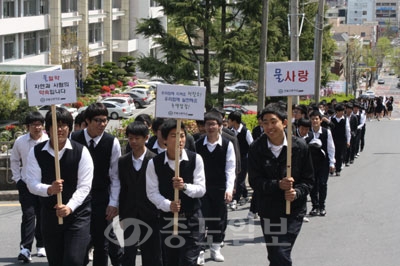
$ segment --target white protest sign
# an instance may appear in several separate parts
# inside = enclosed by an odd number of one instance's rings
[[[71,69],[66,70],[61,70],[38,72],[28,73],[26,76],[26,85],[28,97],[29,105],[30,106],[47,105],[69,103],[73,103],[77,101],[76,89],[75,70]]]
[[[314,95],[315,66],[315,61],[295,61],[291,62],[266,62],[266,96],[286,96],[309,95]]]
[[[206,91],[206,87],[192,86],[186,86],[166,84],[158,84],[157,87],[157,96],[155,110],[155,116],[164,118],[187,119],[202,120],[204,119]]]

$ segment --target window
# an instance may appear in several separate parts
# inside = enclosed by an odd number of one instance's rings
[[[366,35],[366,33],[365,32],[361,32],[360,36],[363,37],[367,36]]]
[[[102,33],[102,24],[100,23],[94,23],[89,25],[89,43],[95,43],[103,40]]]
[[[95,10],[102,9],[102,0],[89,0],[88,7],[89,10]]]
[[[77,46],[77,39],[78,39],[77,35],[78,29],[77,31],[77,26],[73,26],[71,27],[63,27],[62,30],[62,34],[61,41],[63,50],[64,49],[70,49]]]
[[[362,14],[362,15],[366,16],[364,15],[367,15],[367,11],[363,11]]]
[[[5,60],[9,59],[13,59],[16,58],[16,52],[15,48],[16,40],[15,35],[7,35],[5,36],[4,37],[4,56]]]
[[[36,0],[24,0],[24,6],[23,4],[24,12],[24,16],[32,16],[37,15],[36,12]]]
[[[41,53],[49,51],[49,46],[50,40],[49,35],[49,31],[43,31],[41,32],[40,33],[40,38],[39,36],[40,41],[40,45],[39,49]]]
[[[34,32],[30,32],[32,33],[25,33],[24,36],[24,55],[32,55],[36,54],[36,37]]]
[[[41,0],[40,3],[40,14],[49,14],[49,5],[48,0]]]
[[[15,1],[13,0],[5,0],[3,4],[3,14],[4,18],[15,17]]]
[[[76,12],[77,10],[77,0],[63,0],[62,2],[61,0],[62,8],[61,6],[62,13]]]

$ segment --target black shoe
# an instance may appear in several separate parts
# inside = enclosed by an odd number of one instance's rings
[[[319,212],[320,217],[321,216],[325,216],[326,214],[326,210],[324,209],[320,209]]]
[[[312,209],[309,214],[311,216],[317,216],[321,213],[320,212],[318,208],[312,208]]]
[[[345,166],[348,167],[351,165],[348,163],[346,163]]]
[[[354,162],[354,160],[352,160],[351,159],[350,164],[353,164]]]
[[[340,172],[336,172],[336,176],[340,176]]]

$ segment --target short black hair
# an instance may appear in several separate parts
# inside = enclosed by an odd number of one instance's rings
[[[344,111],[345,109],[343,105],[344,104],[337,104],[335,107],[335,111]]]
[[[309,117],[311,118],[317,116],[321,119],[322,119],[322,114],[318,111],[314,110],[310,113]]]
[[[214,107],[209,111],[211,112],[215,112],[219,113],[222,117],[223,118],[225,117],[226,113],[224,109],[220,107]]]
[[[45,119],[41,113],[37,111],[31,111],[33,112],[29,112],[25,118],[25,124],[28,125],[34,122],[39,122],[43,124],[44,124],[45,120]]]
[[[127,126],[125,135],[126,135],[127,138],[129,134],[146,137],[147,136],[149,135],[149,129],[147,125],[144,122],[140,121],[134,121]]]
[[[218,112],[211,111],[211,112],[206,113],[204,117],[204,124],[207,121],[211,120],[215,120],[218,124],[220,126],[222,125],[223,121],[222,117],[221,116]]]
[[[71,133],[72,129],[73,123],[73,118],[71,114],[67,109],[59,107],[56,107],[56,117],[57,123],[60,122],[68,125],[69,130]],[[48,135],[49,133],[49,135],[53,132],[50,132],[50,128],[52,125],[52,114],[51,110],[48,112],[47,112],[45,120],[45,129]]]
[[[279,102],[277,103],[271,103],[266,106],[261,112],[261,117],[264,117],[265,114],[273,114],[277,116],[281,121],[283,121],[287,119],[287,112],[285,104]]]
[[[228,117],[228,121],[230,118],[230,120],[235,121],[240,124],[242,121],[241,117],[242,115],[239,111],[236,111],[229,113]]]
[[[86,108],[88,109],[85,109],[85,119],[87,119],[90,121],[95,117],[100,115],[108,117],[108,111],[106,107],[103,103],[101,103],[95,102],[97,103],[93,103]]]
[[[145,123],[149,127],[153,126],[152,125],[152,119],[150,115],[146,114],[142,114],[138,115],[135,119],[135,121],[140,121]]]
[[[78,114],[75,118],[75,121],[74,121],[76,125],[81,125],[81,123],[85,122],[85,111],[82,111],[82,112]]]
[[[297,123],[298,127],[302,126],[307,127],[309,127],[310,129],[311,125],[311,121],[308,119],[304,118],[300,118]]]
[[[164,123],[165,119],[166,118],[155,118],[152,123],[152,129],[155,133],[159,128],[160,130],[160,126]]]
[[[177,120],[175,119],[166,119],[162,125],[161,130],[162,137],[166,140],[167,139],[170,132],[172,130],[177,128]],[[181,126],[182,132],[184,132],[186,136],[185,124],[181,122]]]

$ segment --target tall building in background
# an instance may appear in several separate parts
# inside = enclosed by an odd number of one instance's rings
[[[151,39],[145,39],[141,36],[136,34],[135,28],[138,20],[142,18],[158,17],[166,28],[167,21],[163,14],[162,9],[152,0],[0,0],[0,64],[25,65],[61,65],[65,68],[75,68],[79,66],[83,77],[86,76],[87,65],[96,63],[100,64],[107,61],[117,61],[119,57],[126,55],[136,56],[142,54],[148,55],[152,54],[156,56],[159,51]]]
[[[375,10],[376,14],[376,22],[377,20],[382,31],[387,30],[387,28],[389,28],[393,31],[397,33],[398,33],[400,20],[399,19],[400,5],[399,0],[375,0],[376,2]]]
[[[360,25],[366,22],[371,22],[375,20],[375,0],[348,0],[347,3],[348,10],[347,11],[347,24],[358,24]]]

